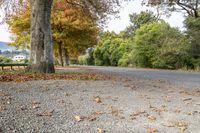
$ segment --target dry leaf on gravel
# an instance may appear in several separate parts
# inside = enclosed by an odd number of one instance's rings
[[[193,115],[193,113],[192,112],[188,112],[187,115]]]
[[[175,123],[176,127],[177,127],[182,131],[186,130],[188,126],[188,123],[187,123],[183,121],[179,121]]]
[[[82,121],[86,118],[85,117],[76,115],[75,117],[74,115],[75,120],[78,122]]]
[[[24,89],[17,89],[16,91],[17,93],[21,93],[24,92]]]
[[[198,90],[194,90],[189,92],[187,91],[180,91],[179,93],[185,96],[187,95],[199,97],[200,95],[200,91]]]
[[[183,121],[175,121],[177,122],[172,122],[164,123],[161,125],[168,127],[176,127],[180,129],[182,131],[186,130],[188,126],[188,123],[187,123]]]
[[[10,96],[10,94],[6,92],[2,91],[0,91],[0,97],[3,97]]]
[[[171,110],[175,113],[180,113],[182,111],[180,109],[176,108],[175,108]]]
[[[17,111],[22,111],[27,110],[27,107],[25,105],[22,105],[17,107],[16,108]]]
[[[70,96],[70,94],[66,92],[63,94],[66,96]]]
[[[49,111],[36,114],[36,116],[46,116],[51,117],[53,114],[54,110]]]
[[[148,128],[147,131],[149,133],[156,133],[158,131],[156,129],[152,128]]]
[[[97,128],[97,133],[104,133],[104,130],[100,128]]]
[[[38,105],[33,105],[32,108],[35,109],[40,108],[40,106]]]
[[[151,105],[151,110],[159,113],[164,112],[168,111],[167,110],[165,105],[161,105],[160,107],[152,107]]]
[[[111,114],[114,116],[119,116],[119,113],[121,113],[121,110],[119,110],[115,107],[111,106]]]
[[[192,100],[192,98],[186,98],[181,100],[185,101],[183,102],[188,101]]]
[[[165,102],[171,102],[171,96],[165,96],[164,98]]]
[[[163,126],[168,127],[175,127],[175,125],[171,123],[162,123]]]
[[[98,103],[102,103],[101,98],[99,96],[95,96],[94,99],[95,102]]]
[[[6,106],[4,105],[0,105],[0,112],[5,111],[6,110]]]
[[[132,116],[136,116],[146,113],[146,111],[140,111],[138,112],[133,112],[129,115]]]
[[[99,115],[103,114],[103,112],[94,112],[89,116],[86,118],[90,121],[95,121]]]
[[[40,104],[40,102],[36,101],[32,101],[32,104]]]
[[[146,113],[146,111],[142,110],[144,111],[132,112],[129,116],[131,120],[137,119],[136,118],[136,117],[142,114]]]
[[[156,117],[154,116],[148,116],[147,118],[149,119],[147,120],[154,121],[156,120]]]
[[[32,109],[35,109],[40,108],[39,104],[41,103],[37,101],[33,101],[32,104]]]
[[[119,98],[116,96],[108,96],[107,99],[111,99],[113,101],[118,101]]]
[[[97,118],[97,116],[93,115],[92,115],[88,117],[88,120],[91,121],[95,121]]]

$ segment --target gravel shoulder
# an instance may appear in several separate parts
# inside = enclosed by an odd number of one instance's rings
[[[22,83],[16,83],[12,82],[6,83],[0,82],[0,132],[7,133],[13,132],[20,133],[38,133],[92,133],[103,132],[110,133],[142,133],[155,130],[160,133],[177,133],[181,132],[190,133],[199,133],[200,129],[200,90],[199,86],[187,88],[189,87],[176,86],[169,82],[162,80],[155,80],[126,76],[118,76],[114,79],[105,81],[80,81],[60,80],[38,81],[29,81]],[[95,70],[85,70],[82,68],[77,71],[86,72],[95,72]],[[74,69],[67,69],[64,71],[74,71]]]

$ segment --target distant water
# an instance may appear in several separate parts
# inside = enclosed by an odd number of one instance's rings
[[[6,42],[0,42],[0,49],[1,51],[5,51],[10,50],[8,51],[15,50],[16,48],[12,46],[8,46]]]

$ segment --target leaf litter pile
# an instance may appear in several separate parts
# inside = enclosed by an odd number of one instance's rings
[[[0,73],[0,82],[22,82],[26,81],[41,80],[107,80],[111,78],[111,77],[100,74],[88,73],[72,73],[56,74],[51,74],[35,73],[22,73],[24,72],[16,73],[6,72],[4,73]]]

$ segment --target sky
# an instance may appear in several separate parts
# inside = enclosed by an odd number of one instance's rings
[[[138,1],[134,1],[127,3],[122,3],[122,9],[120,10],[119,17],[121,18],[117,18],[111,17],[110,21],[109,19],[108,22],[108,23],[104,30],[105,31],[114,31],[118,33],[126,28],[130,23],[129,18],[129,14],[136,13],[140,13],[142,11],[148,10],[146,9],[153,10],[144,6],[141,6],[141,0],[136,0]],[[180,13],[172,13],[171,17],[167,18],[169,17],[162,16],[162,20],[163,19],[167,22],[173,27],[176,27],[183,28],[183,23],[182,23],[184,19],[183,15]],[[0,41],[7,42],[11,41],[10,38],[11,34],[9,32],[8,27],[4,24],[5,25],[0,25]]]

